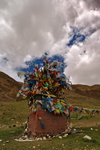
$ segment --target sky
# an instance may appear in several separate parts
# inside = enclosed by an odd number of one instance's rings
[[[72,84],[82,84],[89,85],[100,84],[100,0],[33,0],[0,0],[0,71],[4,72],[13,78],[17,81],[23,81],[17,75],[18,70],[24,69],[28,67],[26,62],[37,60],[47,51],[50,57],[57,56],[59,59],[63,57],[64,61],[66,65],[64,72],[66,76],[70,77]]]

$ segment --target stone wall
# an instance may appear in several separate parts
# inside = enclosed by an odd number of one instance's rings
[[[66,115],[63,115],[59,114],[61,115],[56,114],[56,116],[53,112],[51,113],[46,110],[41,108],[42,107],[38,107],[37,109],[37,113],[33,114],[33,113],[30,114],[28,124],[28,132],[30,132],[33,134],[31,135],[37,136],[41,136],[49,134],[50,135],[55,135],[61,133],[65,131],[66,128],[67,130],[67,120]]]

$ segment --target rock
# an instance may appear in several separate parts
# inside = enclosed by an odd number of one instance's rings
[[[22,140],[25,140],[27,138],[24,136],[23,135]]]
[[[46,137],[43,137],[43,140],[46,140]]]
[[[9,143],[9,140],[7,140],[6,143]]]
[[[27,128],[26,127],[25,132],[27,132]]]
[[[56,136],[53,136],[54,139]]]
[[[35,140],[35,141],[39,141],[41,139],[36,137]]]
[[[98,131],[98,129],[95,129],[95,131]]]
[[[92,130],[93,130],[93,128],[89,129]]]
[[[48,137],[49,137],[49,134],[45,135]]]
[[[40,138],[38,139],[42,141],[42,138]]]
[[[28,138],[28,136],[26,135],[23,137]]]
[[[67,137],[68,135],[69,134],[64,134],[63,137]]]
[[[15,139],[15,141],[23,142],[28,141],[34,141],[34,139],[29,138],[25,139],[19,138],[20,139]]]
[[[33,146],[33,149],[37,148],[35,147],[37,146]]]
[[[86,135],[82,138],[90,140],[92,139],[90,136]]]
[[[0,139],[0,143],[2,140],[3,139]]]
[[[64,133],[68,132],[69,130],[70,129],[66,129]]]
[[[60,139],[62,139],[62,136],[57,137]]]

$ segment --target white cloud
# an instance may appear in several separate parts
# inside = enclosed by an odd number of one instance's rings
[[[71,75],[72,81],[74,83],[79,83],[92,85],[95,84],[100,84],[100,80],[99,76],[100,72],[100,66],[99,68],[100,62],[100,48],[99,50],[100,45],[99,41],[100,41],[99,37],[100,33],[100,30],[98,30],[98,31],[91,35],[84,43],[82,47],[77,46],[73,45],[70,50],[68,54],[66,56],[66,62],[68,63],[68,67],[65,69],[65,73],[68,73],[66,74]],[[79,53],[83,51],[84,51],[85,48],[86,52],[82,54],[83,53]]]
[[[26,67],[25,61],[32,60],[32,58],[42,56],[45,51],[49,51],[50,55],[56,54],[60,54],[64,56],[68,66],[65,71],[67,75],[70,75],[73,83],[78,83],[91,84],[100,83],[99,76],[100,72],[99,67],[100,51],[99,53],[100,41],[100,28],[99,24],[100,16],[100,12],[99,8],[100,4],[100,0],[79,0],[77,3],[77,0],[40,0],[26,0],[22,1],[18,0],[0,0],[0,59],[0,70],[8,74],[17,80],[18,80],[17,75],[15,68],[18,67]],[[74,35],[72,27],[76,27],[79,31],[78,32],[87,36],[84,42],[80,44],[78,43],[80,39],[77,38],[76,45],[69,47],[66,45]],[[6,57],[8,61],[7,60],[6,65],[3,60],[4,57]],[[5,64],[5,67],[2,66]],[[86,53],[83,52],[86,51]]]

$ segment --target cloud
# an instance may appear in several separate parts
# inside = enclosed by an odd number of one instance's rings
[[[87,39],[86,42],[84,42],[82,46],[78,46],[74,45],[72,46],[69,52],[66,56],[66,62],[68,63],[68,67],[65,69],[65,73],[71,75],[72,82],[77,84],[77,83],[93,85],[94,83],[96,84],[100,84],[99,78],[100,70],[99,64],[100,56],[99,46],[100,46],[99,40],[100,30],[98,30]],[[84,51],[84,50],[86,50],[85,54]]]
[[[92,0],[87,0],[85,3],[87,7],[87,8],[92,9],[96,9],[100,8],[100,0],[94,0],[96,1]]]
[[[72,13],[68,13],[67,15],[67,11],[65,8],[69,7],[68,8],[68,10],[72,7],[70,3],[66,3],[66,1],[63,2],[45,0],[37,1],[27,0],[23,3],[20,1],[13,1],[7,0],[9,1],[5,1],[5,7],[3,7],[3,11],[1,8],[2,14],[2,18],[1,22],[2,34],[1,42],[2,44],[0,49],[1,49],[8,54],[8,58],[11,64],[14,67],[22,65],[23,66],[24,65],[24,61],[23,61],[28,54],[32,56],[40,56],[46,51],[51,49],[52,45],[55,45],[60,40],[64,38],[62,37],[66,34],[64,26],[66,26],[66,23],[67,19],[71,18],[71,22],[75,21],[74,20],[74,12]]]
[[[22,1],[18,0],[1,0],[0,3],[0,60],[1,64],[0,66],[0,70],[8,74],[17,80],[18,80],[17,76],[17,72],[16,68],[21,67],[26,67],[25,61],[33,60],[33,58],[37,57],[41,57],[45,51],[48,51],[50,56],[58,54],[64,56],[66,62],[68,66],[65,70],[66,74],[71,76],[73,83],[79,83],[90,84],[100,83],[99,78],[99,71],[98,67],[100,56],[99,52],[100,42],[99,36],[100,34],[100,28],[99,24],[100,16],[100,12],[99,8],[100,2],[99,0],[86,0],[88,1],[80,0],[77,4],[77,0],[71,0],[73,1],[67,0],[40,0],[26,0]],[[72,40],[72,45],[68,46],[67,44]],[[73,36],[78,35],[75,37],[73,43]],[[86,51],[86,53],[83,52]]]

